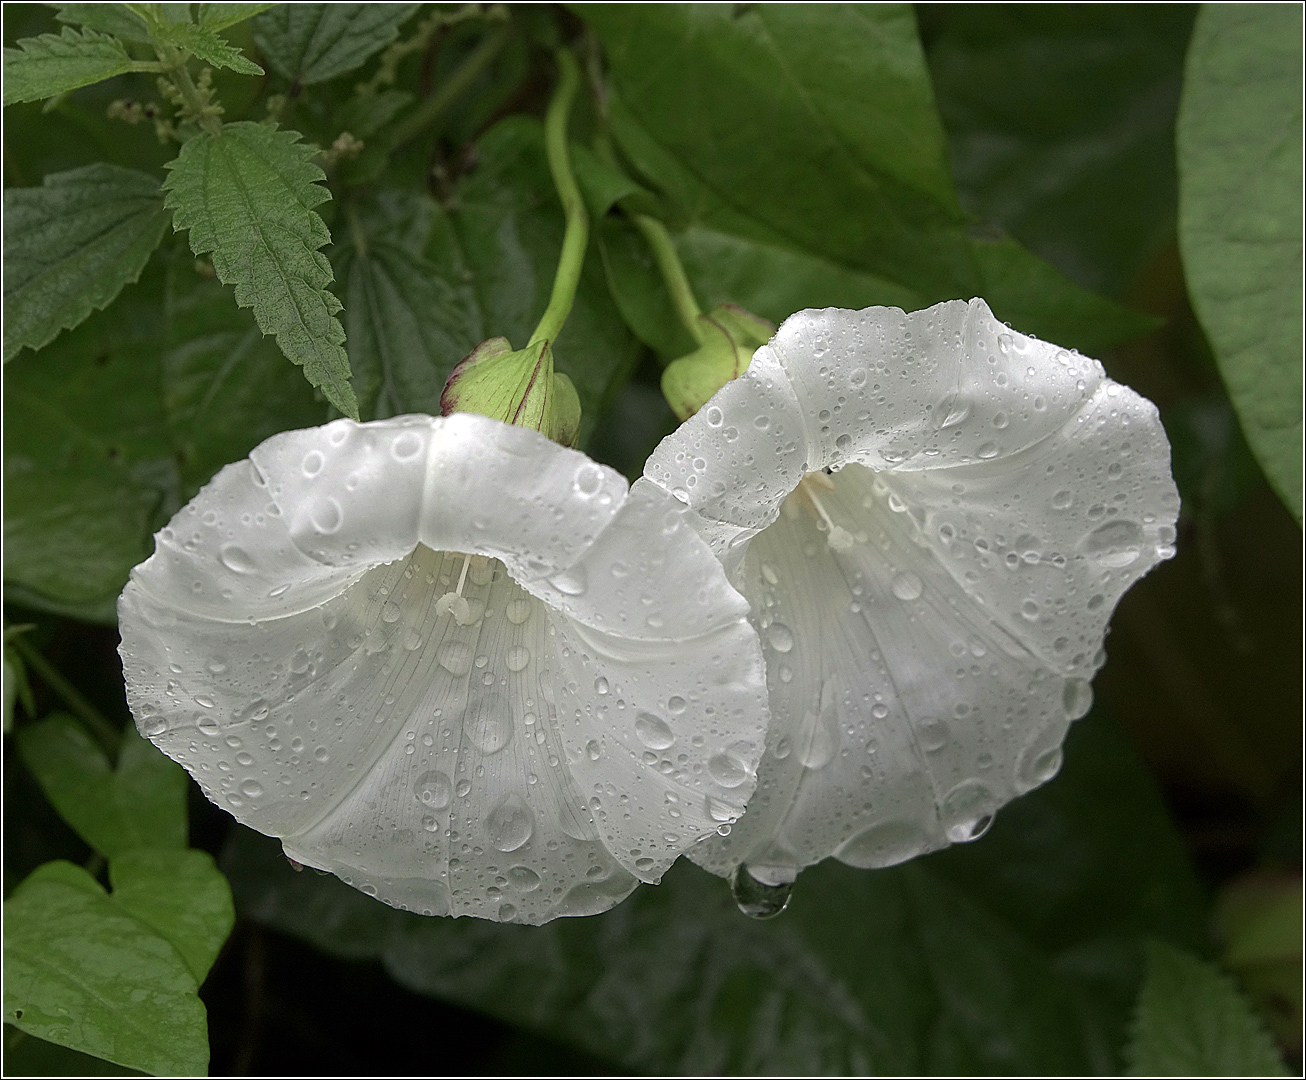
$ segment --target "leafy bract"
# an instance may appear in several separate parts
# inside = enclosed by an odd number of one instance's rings
[[[324,411],[299,373],[281,359],[275,345],[262,337],[250,313],[233,306],[228,290],[201,274],[180,243],[166,247],[147,267],[139,283],[127,287],[116,302],[31,357],[21,356],[6,368],[4,523],[6,593],[37,608],[60,611],[93,621],[116,622],[115,603],[130,568],[150,554],[152,533],[221,467],[276,431],[320,422]]]
[[[144,43],[150,42],[149,28],[146,21],[124,4],[116,3],[55,3],[48,5],[56,9],[56,17],[60,22],[75,23],[87,28],[129,41]]]
[[[22,726],[17,735],[19,752],[54,807],[90,846],[111,858],[140,848],[180,849],[186,847],[186,778],[183,771],[127,726],[115,767],[75,719],[59,713],[35,724]]]
[[[113,38],[89,29],[78,31],[65,26],[60,35],[50,34],[19,40],[17,49],[4,48],[3,53],[3,105],[44,99],[133,70],[133,63],[122,44]]]
[[[1290,5],[1206,5],[1199,13],[1189,53],[1177,135],[1180,193],[1179,237],[1190,295],[1251,448],[1275,490],[1298,519],[1302,519],[1302,127],[1301,8]]]
[[[1119,735],[1098,717],[1072,728],[1063,772],[1056,781],[1010,805],[981,842],[871,874],[827,861],[800,876],[788,911],[767,923],[747,919],[735,909],[726,886],[684,863],[607,914],[530,929],[415,917],[384,907],[332,880],[290,871],[274,845],[242,830],[223,859],[242,914],[349,958],[379,958],[403,985],[539,1029],[638,1072],[707,1074],[920,1073],[1076,1074],[1117,1072],[1143,965],[1141,937],[1161,935],[1190,948],[1203,938],[1200,898],[1178,841],[1142,767]]]
[[[44,177],[42,188],[9,188],[4,192],[5,316],[4,359],[8,360],[24,347],[39,349],[62,330],[77,325],[95,309],[107,306],[128,283],[136,280],[163,236],[167,222],[158,181],[144,173],[102,163]]]
[[[898,5],[828,6],[813,10],[763,5],[745,9],[669,4],[588,6],[578,9],[602,37],[616,93],[611,100],[612,133],[631,167],[666,201],[678,230],[702,227],[772,251],[798,252],[849,278],[842,294],[864,292],[863,304],[902,302],[878,298],[890,292],[921,308],[943,298],[985,296],[1001,319],[1019,320],[1026,331],[1092,352],[1151,327],[1155,322],[1083,291],[1014,242],[972,236],[952,188],[939,120],[910,10]],[[804,305],[798,302],[772,317],[776,322]],[[753,309],[752,297],[737,295],[727,298]],[[784,289],[771,282],[766,292],[776,301]],[[1030,278],[1038,279],[1039,290],[1027,292]]]
[[[255,39],[272,68],[280,75],[302,86],[323,82],[357,68],[375,53],[395,39],[400,25],[418,9],[418,4],[319,3],[288,3],[277,5],[260,15],[255,25]]]
[[[176,230],[190,229],[190,246],[197,255],[211,253],[219,280],[235,286],[235,297],[240,306],[252,307],[261,330],[276,337],[279,347],[342,413],[357,418],[358,411],[343,343],[345,333],[335,316],[342,304],[325,288],[332,280],[330,264],[317,249],[330,241],[330,233],[313,208],[331,197],[319,183],[325,176],[311,161],[317,150],[299,142],[299,134],[250,121],[224,125],[218,134],[203,132],[184,144],[164,185]]]
[[[1262,1023],[1234,983],[1216,967],[1164,942],[1148,943],[1148,973],[1139,996],[1133,1036],[1127,1055],[1130,1076],[1289,1076]]]
[[[950,156],[962,206],[1007,230],[1082,286],[1120,297],[1147,261],[1172,239],[1176,186],[1172,141],[1185,50],[1195,9],[1184,5],[961,5],[919,9],[930,72],[949,137]]]
[[[5,903],[4,1020],[37,1037],[121,1064],[156,1074],[204,1075],[207,1071],[208,1044],[204,1006],[196,994],[198,982],[173,944],[109,896],[85,870],[65,862],[47,863],[31,874]]]

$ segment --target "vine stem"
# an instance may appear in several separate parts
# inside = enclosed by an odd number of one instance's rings
[[[654,258],[679,318],[697,344],[704,345],[707,338],[700,322],[701,312],[674,245],[668,231],[662,222],[645,214],[633,213],[631,219],[652,250]]]
[[[553,341],[561,330],[572,307],[584,259],[588,238],[588,216],[570,164],[567,139],[567,119],[580,84],[579,68],[575,56],[563,47],[555,53],[559,71],[559,82],[547,110],[545,125],[546,151],[551,173],[566,216],[566,226],[560,259],[549,304],[527,346],[543,341]]]
[[[460,97],[495,58],[509,39],[509,27],[502,27],[487,36],[430,98],[416,108],[395,127],[392,137],[394,145],[398,146],[414,137],[443,114],[456,99]]]
[[[37,649],[19,635],[9,642],[20,654],[26,663],[86,725],[112,761],[116,758],[121,739],[119,732]]]

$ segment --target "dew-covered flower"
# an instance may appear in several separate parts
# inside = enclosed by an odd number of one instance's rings
[[[1088,710],[1109,616],[1125,589],[1173,551],[1179,499],[1170,475],[1168,445],[1154,405],[1106,376],[1098,362],[1012,331],[995,320],[983,300],[949,302],[909,315],[895,308],[805,310],[788,319],[751,365],[654,451],[644,475],[693,509],[693,521],[749,601],[764,644],[772,719],[756,794],[728,837],[705,840],[691,857],[723,876],[745,865],[758,883],[783,886],[803,867],[832,855],[856,867],[883,867],[982,833],[1000,805],[1055,775],[1068,725]]]
[[[630,492],[620,475],[534,431],[465,413],[441,418],[410,416],[363,424],[345,420],[273,437],[221,473],[157,535],[155,554],[135,569],[118,605],[128,697],[141,732],[190,771],[208,797],[251,827],[280,838],[290,859],[328,871],[393,905],[417,911],[532,923],[605,910],[643,881],[656,881],[681,851],[737,818],[754,785],[767,719],[762,660],[746,607],[676,501],[654,488]]]

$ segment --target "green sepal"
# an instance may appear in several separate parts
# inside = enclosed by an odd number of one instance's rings
[[[507,338],[496,337],[484,341],[454,367],[446,383],[441,398],[442,413],[473,412],[507,423],[534,429],[562,445],[573,446],[579,430],[580,408],[578,395],[569,378],[555,373],[551,344],[547,341],[536,342],[520,350],[513,350]]]
[[[744,373],[756,348],[768,342],[776,329],[774,325],[736,305],[723,304],[698,317],[698,337],[701,343],[696,351],[672,361],[663,373],[661,384],[664,396],[679,419],[684,421],[694,414],[726,383]]]

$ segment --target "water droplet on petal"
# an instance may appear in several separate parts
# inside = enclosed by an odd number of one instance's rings
[[[226,544],[219,550],[219,561],[229,570],[235,573],[249,573],[256,569],[254,561],[244,549],[234,544]]]
[[[531,657],[529,649],[524,646],[517,645],[509,649],[506,659],[508,669],[512,672],[520,672],[529,665]]]
[[[966,780],[952,788],[944,797],[939,808],[947,836],[954,844],[978,839],[991,824],[996,806],[996,802],[990,789],[979,780]]]
[[[653,714],[646,712],[640,712],[637,716],[634,724],[636,733],[641,743],[652,750],[661,750],[669,748],[675,741],[675,736],[665,721]]]
[[[1081,718],[1089,712],[1093,702],[1093,695],[1091,686],[1088,681],[1078,678],[1068,678],[1065,683],[1063,691],[1063,705],[1068,719],[1073,721]]]
[[[735,788],[744,783],[749,774],[747,767],[732,751],[725,751],[712,757],[708,763],[708,771],[712,779],[724,788]]]
[[[923,584],[921,580],[916,574],[909,572],[904,572],[897,575],[894,579],[891,586],[894,596],[903,601],[909,601],[917,599],[923,593]]]
[[[783,912],[789,903],[794,883],[793,879],[775,884],[767,884],[757,879],[747,866],[741,864],[734,872],[730,880],[732,895],[740,911],[749,917],[760,920],[769,919]]]
[[[521,625],[529,618],[531,611],[531,603],[529,599],[522,597],[518,597],[509,602],[505,608],[505,614],[509,621],[516,625]]]
[[[774,622],[766,631],[767,644],[777,652],[786,653],[794,647],[794,637],[791,631],[784,623]]]
[[[439,770],[430,770],[417,777],[414,788],[415,798],[424,805],[437,810],[442,809],[450,804],[452,793],[452,787],[449,777]]]
[[[473,657],[471,648],[464,641],[446,641],[438,650],[437,657],[439,664],[452,675],[461,676],[468,674],[471,669]]]
[[[534,829],[534,816],[519,795],[511,792],[501,800],[487,816],[486,827],[493,848],[502,852],[510,852],[519,849],[529,841]]]

